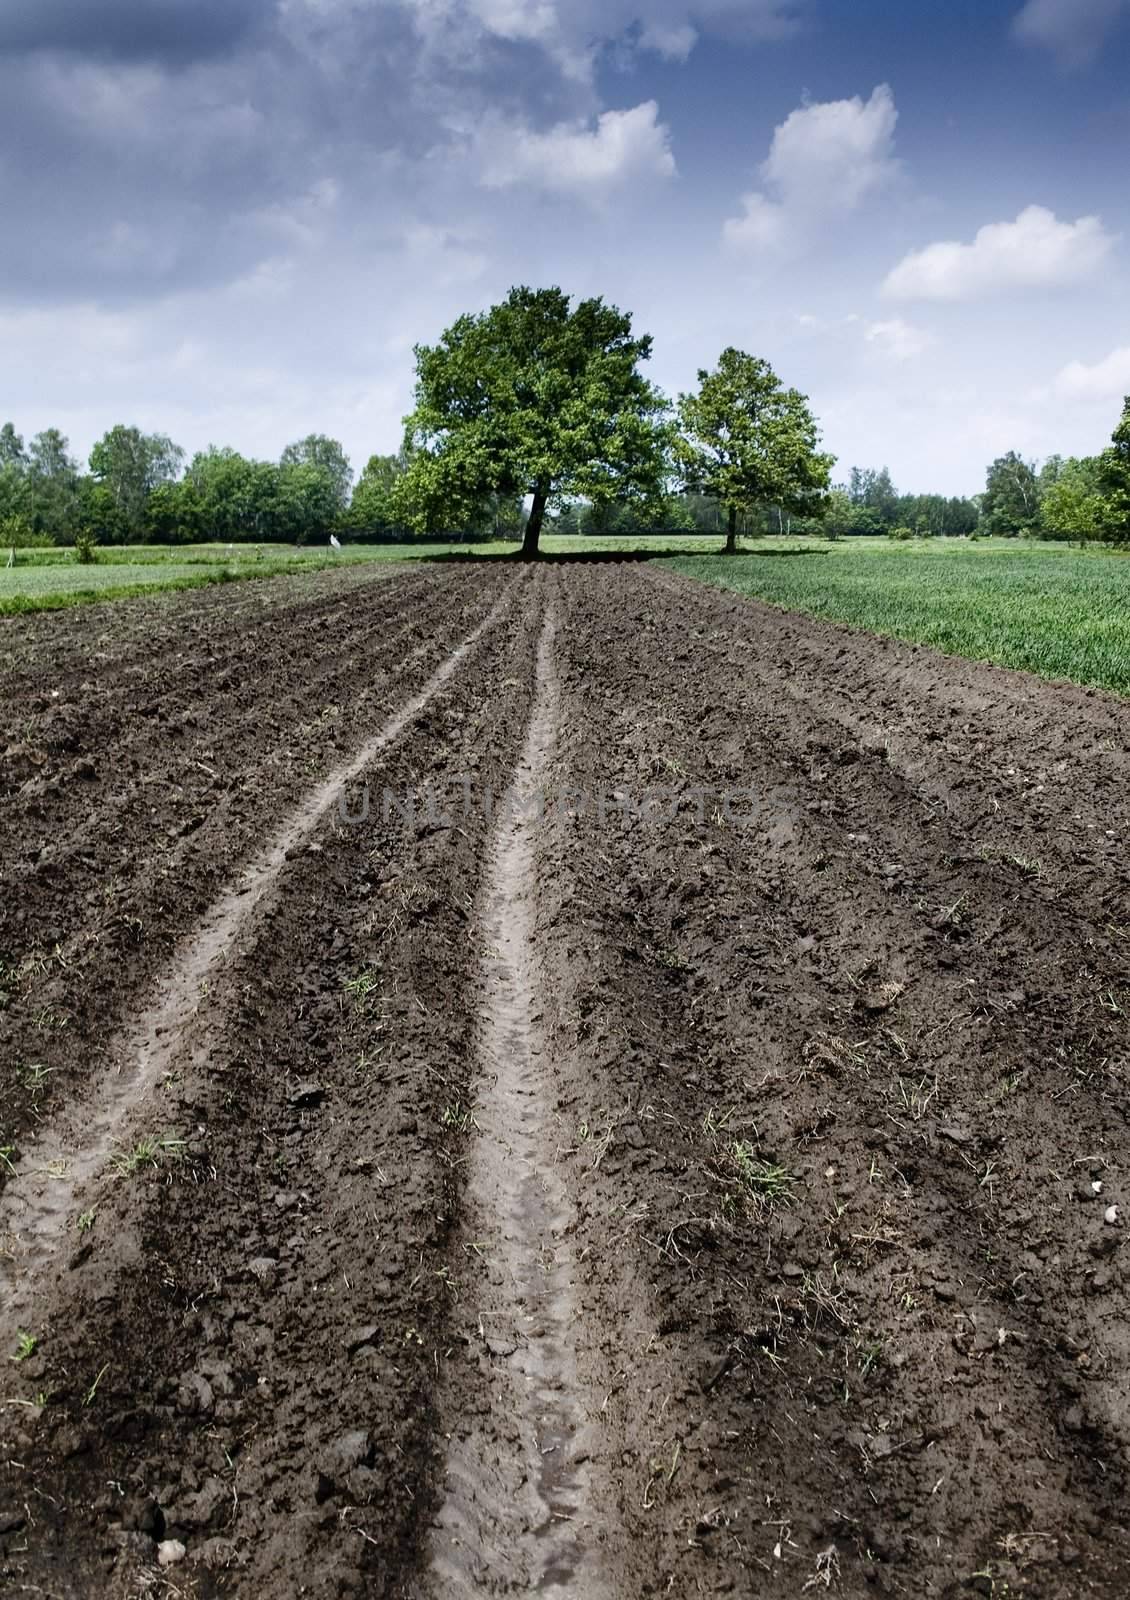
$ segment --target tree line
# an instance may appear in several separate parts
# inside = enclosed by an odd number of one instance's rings
[[[1130,398],[1108,449],[1093,458],[1051,458],[1039,469],[1013,451],[990,465],[984,494],[971,498],[897,493],[887,469],[853,468],[846,483],[831,484],[835,458],[822,449],[820,431],[806,396],[784,385],[767,361],[731,347],[672,403],[641,370],[653,351],[650,336],[633,334],[631,317],[597,297],[573,304],[563,290],[519,288],[487,311],[458,318],[434,346],[417,345],[414,404],[398,454],[372,456],[355,485],[349,460],[339,442],[315,433],[287,447],[277,463],[252,460],[229,448],[210,447],[190,459],[167,436],[116,425],[93,447],[84,473],[57,429],[39,433],[26,445],[11,422],[0,429],[0,542],[69,544],[186,543],[204,540],[309,543],[335,535],[355,539],[521,537],[525,554],[536,554],[543,529],[598,534],[658,531],[719,532],[732,552],[741,533],[821,532],[832,538],[882,534],[897,538],[994,534],[1122,541],[1130,538]]]

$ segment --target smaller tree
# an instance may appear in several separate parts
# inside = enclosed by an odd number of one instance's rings
[[[1024,460],[1016,451],[1011,451],[994,461],[988,469],[986,487],[981,504],[982,532],[1005,537],[1029,536],[1036,531],[1039,519],[1039,486],[1033,463]]]
[[[344,521],[355,537],[373,539],[391,538],[404,527],[397,496],[397,488],[408,467],[403,454],[375,455],[370,457],[357,483]]]
[[[93,477],[83,477],[79,483],[72,522],[72,535],[75,540],[82,538],[90,544],[106,546],[125,544],[130,539],[131,528],[126,515],[109,485]]]
[[[783,512],[809,517],[823,514],[834,457],[819,451],[820,433],[805,396],[784,387],[768,362],[731,347],[724,351],[714,372],[700,370],[698,393],[680,395],[677,453],[688,488],[714,497],[727,512],[726,554],[736,552],[739,515],[767,502]]]
[[[274,537],[300,544],[324,541],[337,526],[341,508],[338,487],[325,468],[313,462],[286,464],[271,470],[274,476],[274,491],[267,490],[265,497],[269,502]]]
[[[1096,458],[1072,458],[1066,461],[1057,457],[1056,475],[1049,480],[1041,499],[1041,531],[1046,538],[1085,541],[1109,537],[1112,510],[1103,489],[1100,461]]]
[[[150,493],[146,504],[143,530],[146,541],[155,543],[182,544],[194,542],[203,537],[202,510],[199,495],[193,480],[186,478],[178,482],[158,484]]]
[[[184,451],[163,434],[145,435],[137,427],[116,425],[91,450],[90,465],[92,474],[110,493],[122,521],[124,539],[141,535],[148,496],[158,485],[170,483],[177,477],[184,459]]]
[[[852,501],[849,491],[841,484],[833,487],[829,493],[823,521],[823,528],[827,538],[834,541],[852,534],[856,531],[856,508]]]
[[[337,509],[343,512],[349,502],[353,473],[350,460],[339,442],[325,435],[312,434],[285,448],[280,459],[280,467],[310,467],[318,469],[327,477],[332,487],[332,493]]]
[[[66,543],[71,535],[79,486],[78,468],[69,454],[69,441],[58,429],[49,428],[36,435],[28,445],[26,475],[28,517],[36,533],[44,534],[57,543]]]
[[[1130,396],[1125,399],[1121,418],[1112,435],[1112,443],[1099,458],[1099,478],[1108,503],[1109,537],[1120,542],[1130,541]]]
[[[0,471],[9,468],[21,472],[26,471],[28,460],[23,439],[16,431],[12,422],[6,422],[0,430]]]

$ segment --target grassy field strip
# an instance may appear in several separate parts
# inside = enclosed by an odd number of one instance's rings
[[[475,544],[423,541],[408,544],[352,545],[334,553],[327,545],[298,549],[291,545],[213,544],[182,546],[99,547],[96,563],[80,565],[69,548],[20,549],[13,568],[0,567],[0,616],[25,613],[216,582],[321,570],[340,564],[390,563],[446,556],[477,557],[515,555],[516,545],[501,540]],[[611,551],[633,552],[644,548],[662,553],[705,553],[718,549],[718,538],[665,536],[600,540],[575,536],[546,537],[542,545],[548,554],[598,554]]]
[[[894,546],[883,541],[851,541],[786,555],[692,556],[671,563],[676,571],[776,605],[966,657],[1128,694],[1130,690],[1130,557],[1116,553],[1083,551],[1059,545],[999,541],[971,544],[953,541]]]

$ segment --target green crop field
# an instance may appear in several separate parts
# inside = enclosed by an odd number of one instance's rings
[[[891,542],[859,539],[831,544],[781,540],[773,554],[764,547],[733,557],[706,555],[677,559],[671,565],[685,574],[787,608],[905,640],[931,645],[946,652],[1130,694],[1130,555],[1106,549],[1083,550],[1059,543],[1008,540]]]
[[[319,570],[335,562],[371,559],[379,552],[363,546],[337,556],[325,549],[299,551],[287,546],[265,546],[260,557],[255,546],[237,546],[229,553],[226,546],[209,545],[181,547],[128,547],[99,550],[96,563],[78,564],[72,551],[60,549],[20,550],[13,568],[0,568],[0,616],[139,595],[157,590],[193,587],[211,583]]]

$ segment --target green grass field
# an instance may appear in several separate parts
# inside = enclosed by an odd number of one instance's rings
[[[288,546],[265,546],[261,557],[254,546],[235,546],[229,555],[227,545],[205,545],[181,547],[130,547],[99,550],[96,563],[79,564],[69,549],[33,549],[18,551],[16,566],[0,569],[0,616],[23,613],[205,584],[318,570],[336,562],[371,558],[369,551],[336,555],[325,549],[298,551]]]
[[[670,565],[686,574],[777,605],[900,639],[931,645],[945,652],[1130,694],[1130,554],[1107,550],[1082,550],[1062,544],[1011,540],[890,542],[885,540],[849,540],[830,545],[783,540],[776,555],[762,549],[732,557],[713,555],[682,557]]]
[[[517,545],[500,541],[475,544],[424,542],[395,545],[347,545],[337,553],[325,545],[300,550],[288,545],[206,544],[187,546],[139,546],[99,548],[94,564],[79,564],[70,548],[33,548],[18,550],[14,567],[4,568],[0,551],[0,617],[170,589],[315,570],[341,564],[398,562],[443,556],[515,556]],[[717,549],[717,538],[612,539],[604,541],[569,536],[547,537],[542,542],[547,553],[571,553],[648,548],[703,552]]]
[[[747,541],[737,557],[720,556],[718,537],[655,536],[606,539],[546,535],[541,544],[548,555],[651,551],[669,557],[668,568],[780,606],[961,655],[1130,694],[1130,553],[1027,541],[926,541],[848,540],[835,543],[775,538]],[[413,560],[439,556],[514,556],[514,544],[422,544],[349,546],[336,555],[325,546],[299,551],[287,546],[211,545],[100,550],[96,564],[79,565],[69,550],[22,550],[13,569],[0,569],[0,616],[164,589],[322,569],[329,565]]]

